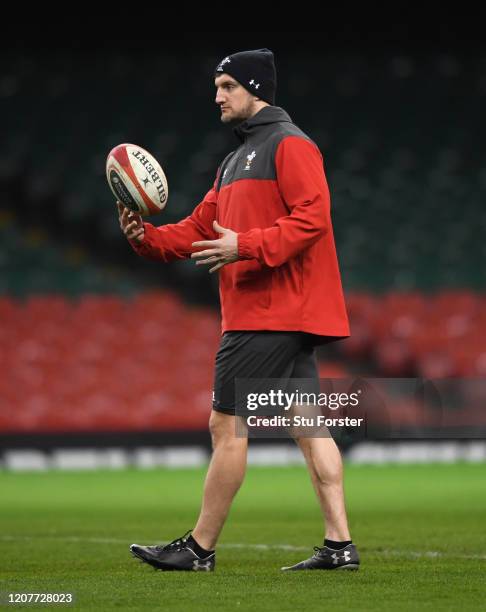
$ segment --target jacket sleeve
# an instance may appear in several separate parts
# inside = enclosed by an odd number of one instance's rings
[[[139,244],[130,240],[131,247],[141,256],[153,260],[161,260],[165,262],[186,258],[197,249],[192,247],[193,242],[206,239],[215,239],[219,236],[213,231],[213,222],[216,217],[217,194],[216,181],[213,187],[188,217],[175,224],[168,224],[157,227],[149,223],[144,223],[144,240]]]
[[[283,200],[291,214],[278,218],[270,228],[255,228],[243,233],[238,233],[238,254],[241,259],[256,259],[263,265],[274,267],[281,265],[312,245],[328,232],[330,227],[330,201],[329,192],[324,172],[322,157],[319,150],[315,144],[301,137],[295,136],[288,136],[281,141],[277,149],[275,161],[278,189]]]

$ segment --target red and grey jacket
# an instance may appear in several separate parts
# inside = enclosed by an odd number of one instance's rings
[[[291,120],[287,113],[279,107],[267,106],[234,129],[242,144],[227,156],[219,168],[214,185],[190,216],[178,223],[157,227],[144,222],[145,233],[143,243],[131,245],[139,255],[156,260],[168,261],[189,257],[195,250],[192,242],[220,238],[213,230],[213,221],[238,233],[238,252],[240,260],[221,268],[219,274],[223,332],[233,330],[262,330],[301,331],[325,337],[348,337],[349,329],[333,235],[330,213],[330,197],[319,149]]]

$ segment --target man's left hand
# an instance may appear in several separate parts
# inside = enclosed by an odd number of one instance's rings
[[[213,223],[214,230],[222,236],[217,240],[201,241],[192,243],[192,247],[208,247],[204,250],[200,251],[191,254],[191,258],[198,259],[195,265],[206,264],[217,264],[208,270],[211,273],[216,271],[225,265],[232,263],[238,260],[238,256],[237,233],[230,229],[221,227],[215,220]]]

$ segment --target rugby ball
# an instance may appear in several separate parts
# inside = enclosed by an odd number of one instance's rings
[[[159,213],[165,208],[168,197],[168,185],[166,177],[161,167],[155,158],[140,146],[125,143],[114,147],[108,155],[106,163],[106,174],[109,186],[115,197],[127,208],[143,216]]]

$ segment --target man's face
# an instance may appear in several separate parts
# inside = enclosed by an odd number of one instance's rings
[[[221,122],[226,123],[241,121],[247,119],[255,114],[255,102],[256,98],[249,93],[241,84],[232,77],[224,73],[215,77],[215,85],[217,90],[215,102],[221,108]]]

